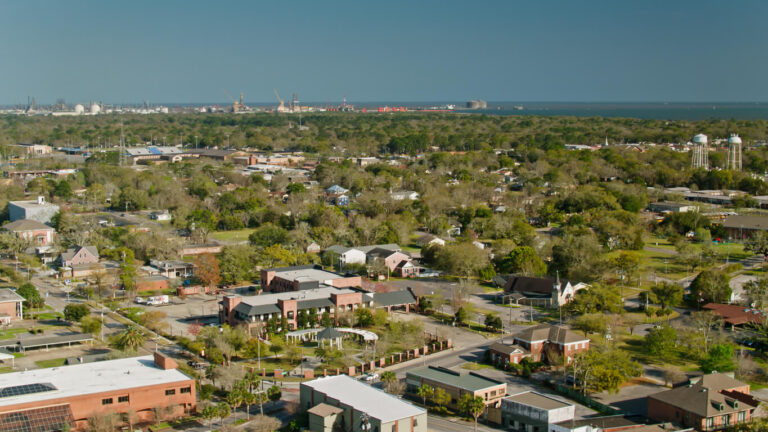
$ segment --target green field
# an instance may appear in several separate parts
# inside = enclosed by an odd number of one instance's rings
[[[217,240],[224,242],[230,242],[234,243],[248,241],[248,236],[256,229],[250,228],[245,228],[245,229],[229,231],[217,231],[210,234],[211,237]]]
[[[65,364],[66,358],[60,358],[56,359],[44,360],[35,361],[35,363],[38,367],[43,368],[48,368],[64,366]]]

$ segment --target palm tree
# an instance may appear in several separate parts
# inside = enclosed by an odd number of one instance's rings
[[[141,329],[133,325],[129,325],[118,337],[115,343],[116,347],[122,351],[135,351],[144,344],[146,338]]]
[[[245,390],[239,387],[232,390],[228,395],[226,400],[227,400],[228,405],[232,407],[234,413],[236,413],[237,408],[243,404]]]
[[[232,411],[230,405],[226,402],[222,402],[216,405],[217,416],[220,418],[220,424],[223,425],[223,419],[231,415]]]
[[[208,405],[202,410],[201,415],[203,418],[209,421],[209,429],[213,429],[212,428],[213,419],[217,418],[219,411],[215,405]]]
[[[470,415],[474,418],[474,428],[475,432],[477,432],[477,425],[478,417],[485,411],[486,407],[484,402],[481,397],[474,397],[469,394],[464,394],[459,401],[459,409],[464,412]]]
[[[246,373],[246,374],[243,380],[247,386],[248,392],[252,392],[254,388],[258,387],[260,382],[261,382],[261,378],[257,371],[250,371]]]
[[[426,406],[426,400],[434,394],[434,388],[426,384],[422,384],[417,390],[417,395],[423,398],[423,405]]]
[[[247,419],[250,420],[250,408],[253,404],[257,403],[258,399],[257,395],[248,391],[247,392],[243,392],[242,402],[246,407],[246,409]]]

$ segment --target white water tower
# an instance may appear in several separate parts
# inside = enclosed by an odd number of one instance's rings
[[[728,140],[728,154],[726,168],[732,170],[742,170],[742,139],[736,134],[731,134]]]
[[[708,169],[708,139],[706,135],[703,134],[699,134],[693,137],[693,143],[692,166],[694,169],[701,168]]]

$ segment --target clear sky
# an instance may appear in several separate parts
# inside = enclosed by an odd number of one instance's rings
[[[64,97],[68,103],[98,101],[107,103],[162,102],[228,102],[224,89],[236,98],[242,90],[247,101],[273,102],[273,87],[287,100],[294,91],[305,102],[338,102],[345,94],[350,101],[461,101],[477,98],[493,101],[648,101],[674,102],[703,101],[768,101],[768,2],[761,0],[726,1],[720,0],[593,0],[469,1],[465,0],[235,1],[155,0],[68,1],[0,0],[0,104],[26,103],[28,94],[47,104]]]

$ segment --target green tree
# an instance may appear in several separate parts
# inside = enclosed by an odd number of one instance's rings
[[[373,319],[373,315],[370,309],[366,308],[357,308],[354,313],[356,321],[358,326],[366,328],[372,326],[374,321]]]
[[[455,321],[460,325],[465,325],[467,322],[469,318],[469,314],[465,307],[459,307],[455,314]]]
[[[24,304],[25,308],[41,308],[45,304],[44,300],[38,291],[35,286],[30,283],[24,283],[16,291],[19,295],[25,299]]]
[[[330,312],[324,311],[321,317],[321,326],[324,327],[332,327],[333,325],[333,321],[329,313]]]
[[[638,273],[640,266],[640,258],[636,253],[623,251],[609,261],[610,263],[617,273],[621,276],[626,279],[623,283],[626,285],[630,285],[633,277]]]
[[[478,396],[472,396],[471,394],[465,393],[459,400],[458,404],[459,410],[468,415],[474,418],[474,424],[475,432],[477,432],[477,422],[480,415],[485,411],[486,407],[484,402],[482,398]]]
[[[219,416],[219,411],[215,405],[208,405],[200,413],[203,418],[209,422],[209,429],[212,429],[213,420]]]
[[[236,245],[232,246],[225,246],[222,250],[218,257],[220,273],[222,282],[231,284],[243,281],[250,281],[255,277],[254,272],[256,257],[255,251],[249,245]]]
[[[436,409],[443,413],[446,411],[446,407],[451,400],[451,396],[442,388],[437,388],[434,393],[432,397],[432,402],[436,405]]]
[[[572,321],[571,325],[573,329],[583,331],[586,336],[591,333],[605,334],[607,327],[607,319],[605,315],[600,313],[594,313],[590,314],[585,314],[578,317]]]
[[[115,347],[122,351],[135,351],[144,344],[146,337],[139,327],[133,325],[129,325],[120,333],[115,341]]]
[[[221,402],[216,405],[217,416],[220,420],[220,424],[222,424],[223,426],[224,418],[228,417],[232,414],[232,410],[230,406],[227,402]]]
[[[768,232],[760,230],[752,232],[751,236],[744,241],[744,249],[752,252],[756,254],[764,255],[768,255]]]
[[[644,345],[647,352],[652,355],[657,356],[663,359],[670,359],[676,352],[675,348],[677,344],[677,333],[674,328],[667,325],[663,325],[650,329],[644,339]]]
[[[734,353],[732,345],[723,344],[718,345],[713,345],[705,357],[701,360],[700,364],[701,370],[705,373],[711,373],[715,371],[720,372],[730,372],[736,370],[736,364],[734,360]]]
[[[417,388],[416,394],[420,397],[422,398],[423,404],[425,407],[426,405],[426,400],[431,397],[434,393],[434,388],[426,384],[423,384]]]
[[[611,348],[594,348],[575,356],[569,368],[576,378],[574,382],[581,382],[583,392],[599,392],[603,391],[616,392],[622,383],[633,377],[639,376],[642,372],[640,364],[632,360],[626,352]]]
[[[270,401],[277,401],[281,399],[282,395],[282,393],[280,387],[276,385],[273,385],[267,389],[267,397],[268,397]]]
[[[102,322],[98,318],[91,316],[84,316],[80,321],[81,330],[85,333],[95,334],[100,332],[102,326]]]
[[[237,408],[243,405],[245,397],[245,393],[249,393],[244,389],[236,386],[233,390],[228,393],[226,400],[227,404],[232,407],[233,412],[235,413],[237,412]]]
[[[704,270],[690,284],[691,295],[692,300],[697,301],[701,304],[711,303],[727,303],[730,299],[732,292],[728,282],[729,278],[725,273],[715,270]]]
[[[77,304],[69,304],[65,306],[64,311],[64,316],[66,320],[71,321],[79,321],[86,316],[90,314],[90,308],[84,304],[79,303]]]
[[[530,246],[521,246],[510,251],[508,255],[503,258],[499,264],[499,271],[503,273],[513,273],[528,276],[540,276],[546,274],[547,270],[546,265]]]
[[[683,297],[683,288],[679,285],[675,283],[663,282],[651,287],[650,290],[657,302],[661,305],[662,309],[666,309],[668,307],[674,306],[680,303]]]
[[[485,325],[487,330],[496,332],[501,330],[503,326],[502,320],[497,314],[493,313],[488,313],[485,317]]]
[[[286,245],[289,239],[288,232],[283,228],[276,226],[271,223],[267,223],[256,229],[249,236],[249,241],[251,245],[261,248],[266,248],[273,245]]]
[[[396,374],[392,371],[383,371],[381,375],[381,381],[386,384],[390,384],[393,382],[397,381],[397,379]]]

